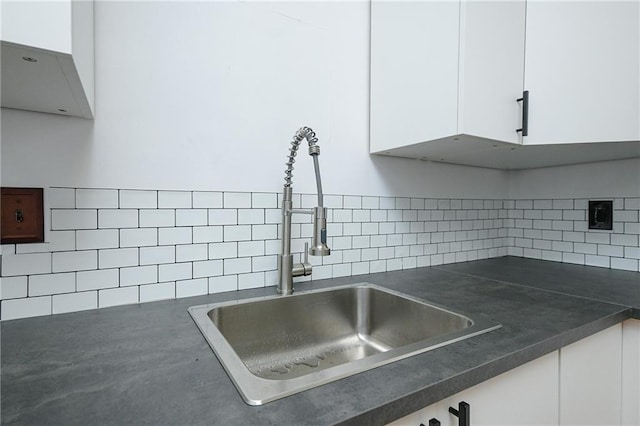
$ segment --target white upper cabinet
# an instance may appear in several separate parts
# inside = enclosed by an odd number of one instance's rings
[[[505,169],[516,169],[640,157],[640,0],[591,2],[528,0],[497,1],[471,0],[447,1],[412,1],[372,0],[371,19],[371,86],[370,153]],[[519,132],[525,120],[524,102],[518,102],[526,89],[529,95],[526,136]],[[588,142],[610,142],[604,145]]]
[[[516,99],[522,94],[523,86],[525,1],[492,2],[419,1],[414,2],[375,0],[372,2],[371,81],[371,153],[380,153],[395,148],[418,144],[415,148],[438,148],[453,144],[461,145],[478,138],[491,139],[512,143],[521,143],[521,137],[514,131],[520,115]]]
[[[623,141],[640,141],[640,0],[626,1],[528,1],[527,8],[525,88],[530,91],[529,120],[529,135],[525,138],[525,144],[544,144]]]
[[[458,133],[473,136],[518,144],[522,143],[522,137],[516,131],[521,119],[520,108],[516,100],[522,96],[524,68],[525,1],[487,1],[461,2],[460,25],[458,116]]]
[[[2,84],[1,106],[4,107],[82,117],[93,118],[94,110],[94,56],[93,1],[88,0],[18,1],[4,0],[0,3],[1,27],[0,37]]]
[[[640,141],[640,32],[640,1],[530,1],[527,5],[527,28],[525,88],[530,91],[529,118],[529,135],[525,139],[525,144],[541,144],[587,142]]]
[[[396,147],[450,136],[457,133],[459,4],[455,2],[412,2],[374,0],[372,4],[371,61],[371,152],[377,152]]]

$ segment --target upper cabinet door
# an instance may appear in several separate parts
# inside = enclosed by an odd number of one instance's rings
[[[458,2],[446,1],[401,1],[373,0],[371,8],[371,133],[370,152],[378,152],[393,148],[446,137],[457,133],[458,69],[459,25],[460,6]]]
[[[626,1],[528,1],[527,6],[525,88],[530,91],[529,121],[529,135],[525,139],[525,144],[543,144],[640,140],[640,73],[639,64],[640,44],[639,40],[640,4],[638,0]]]
[[[520,125],[520,110],[516,99],[522,95],[524,67],[525,0],[501,1],[403,1],[373,0],[371,14],[371,152],[413,157],[425,157],[452,161],[449,155],[461,152],[465,155],[494,146],[493,141],[522,144],[522,137],[515,131]]]
[[[522,136],[515,131],[521,124],[521,114],[517,99],[522,96],[524,73],[525,11],[526,4],[524,0],[512,0],[508,1],[463,1],[461,11],[460,52],[459,124],[458,133],[499,141],[522,144]]]

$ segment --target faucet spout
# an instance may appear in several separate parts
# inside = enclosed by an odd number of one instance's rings
[[[293,277],[311,275],[312,268],[307,259],[306,253],[316,256],[330,255],[330,250],[327,244],[326,221],[326,210],[323,206],[323,196],[318,157],[320,153],[320,148],[317,144],[318,139],[312,129],[303,126],[297,131],[292,140],[285,173],[285,182],[283,190],[282,213],[282,251],[279,256],[278,267],[279,271],[278,292],[284,295],[293,294]],[[299,146],[303,139],[307,140],[309,147],[309,154],[313,159],[317,188],[318,204],[315,208],[308,210],[293,209],[292,202],[292,181],[293,167]],[[312,247],[307,251],[305,246],[305,260],[300,263],[293,263],[293,257],[291,253],[291,216],[295,213],[313,214],[313,234]]]

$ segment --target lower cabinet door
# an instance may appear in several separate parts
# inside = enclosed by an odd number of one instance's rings
[[[440,421],[442,426],[458,426],[458,418],[449,412],[449,406],[457,410],[460,402],[464,401],[470,405],[470,426],[485,426],[558,425],[558,407],[559,351],[551,353],[477,385],[400,419],[391,424],[397,426],[402,425],[410,426],[429,425],[429,419],[436,418]]]
[[[623,321],[622,368],[622,426],[640,426],[640,320],[636,319],[630,319],[624,322]]]
[[[578,425],[582,426],[589,425],[605,426],[621,424],[622,354],[622,323],[614,326],[560,349],[560,422],[562,426]]]

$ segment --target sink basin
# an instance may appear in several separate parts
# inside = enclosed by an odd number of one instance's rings
[[[288,296],[273,296],[189,307],[190,314],[246,402],[251,405],[260,405],[314,387],[499,328],[499,324],[485,318],[471,318],[436,305],[368,283],[298,293]]]

